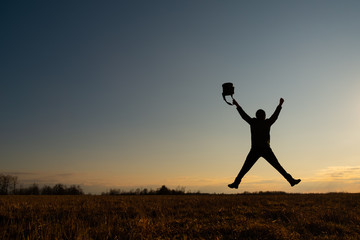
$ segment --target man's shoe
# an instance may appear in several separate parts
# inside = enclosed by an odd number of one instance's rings
[[[295,179],[290,183],[292,187],[296,185],[301,182],[301,179]]]
[[[238,185],[240,184],[236,184],[235,182],[227,185],[229,186],[227,187],[234,189],[238,189]]]

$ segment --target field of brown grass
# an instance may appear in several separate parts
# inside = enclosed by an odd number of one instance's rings
[[[192,195],[170,196],[0,196],[0,239],[272,239],[360,239],[360,194],[303,194],[299,195]]]

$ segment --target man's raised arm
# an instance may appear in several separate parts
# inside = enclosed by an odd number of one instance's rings
[[[284,99],[282,98],[280,98],[279,104],[276,109],[275,111],[269,119],[271,125],[272,124],[277,120],[277,119],[279,115],[282,108],[282,104],[284,103]]]
[[[246,122],[250,124],[251,122],[251,118],[241,107],[234,98],[233,101],[233,103],[236,107],[240,115]]]

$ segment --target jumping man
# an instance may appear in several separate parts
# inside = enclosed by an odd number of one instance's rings
[[[278,106],[273,114],[270,118],[266,119],[266,115],[264,110],[260,109],[256,112],[256,118],[252,118],[248,115],[245,112],[234,98],[233,103],[236,107],[241,117],[250,125],[251,131],[251,141],[252,145],[249,154],[248,154],[243,166],[236,178],[234,182],[228,185],[229,188],[233,188],[237,189],[241,181],[244,176],[251,168],[260,157],[262,157],[268,161],[290,184],[292,186],[297,184],[302,180],[298,179],[295,179],[289,174],[283,168],[278,161],[271,148],[270,147],[270,129],[272,125],[277,119],[281,110],[284,100],[285,99],[281,98]]]

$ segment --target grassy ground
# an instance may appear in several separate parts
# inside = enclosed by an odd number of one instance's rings
[[[177,196],[0,196],[0,239],[272,239],[360,239],[360,194],[306,194],[302,195],[207,195],[193,196],[189,195]]]

